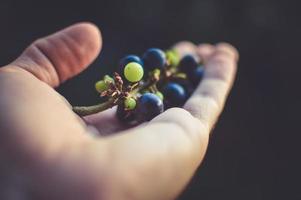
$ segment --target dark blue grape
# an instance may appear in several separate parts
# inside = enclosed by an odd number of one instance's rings
[[[204,75],[204,67],[202,66],[198,66],[193,72],[190,76],[189,78],[190,78],[192,83],[193,83],[194,86],[197,86],[200,82]]]
[[[120,68],[124,69],[124,68],[127,64],[131,62],[135,62],[143,66],[143,61],[140,59],[141,58],[135,55],[127,55],[127,56],[121,59],[119,64]]]
[[[143,61],[140,59],[141,58],[135,55],[128,55],[126,56],[120,60],[119,65],[118,72],[125,80],[124,73],[124,69],[126,65],[132,62],[135,62],[141,65],[142,67],[143,65]]]
[[[163,89],[163,94],[165,98],[164,99],[167,106],[168,107],[179,107],[183,106],[188,96],[185,90],[180,84],[171,82],[172,83],[168,83]]]
[[[131,110],[125,110],[124,104],[120,104],[119,106],[118,104],[116,115],[119,120],[124,123],[129,123],[134,121],[135,119],[135,113]]]
[[[194,92],[195,88],[191,81],[191,80],[179,78],[175,78],[171,80],[173,81],[172,82],[176,83],[182,86],[186,92],[187,96],[188,99],[192,94]]]
[[[165,53],[161,50],[156,48],[153,48],[149,49],[144,53],[143,58],[144,65],[147,70],[151,71],[157,68],[160,69],[164,68],[164,67],[166,63],[166,57]]]
[[[162,100],[156,95],[152,93],[145,93],[138,99],[138,103],[136,111],[137,119],[137,120],[141,122],[153,120],[152,119],[164,111],[164,106]]]
[[[197,68],[198,64],[198,60],[195,56],[191,55],[187,55],[183,57],[180,62],[179,67],[180,71],[184,72],[190,75],[190,73],[191,75],[196,68]]]

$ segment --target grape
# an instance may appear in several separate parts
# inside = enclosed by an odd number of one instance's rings
[[[139,92],[142,94],[151,92],[147,89],[143,89],[143,90]]]
[[[204,67],[202,66],[198,66],[190,76],[191,81],[195,87],[196,86],[197,86],[203,77],[204,75]]]
[[[192,94],[193,93],[195,88],[191,81],[191,80],[180,78],[174,78],[176,79],[172,79],[172,82],[176,83],[182,86],[186,92],[187,96],[188,99]]]
[[[172,83],[168,83],[163,89],[163,93],[165,98],[165,102],[168,107],[179,107],[183,106],[187,98],[187,94],[184,88],[180,85],[176,83],[170,82]]]
[[[149,121],[164,111],[164,106],[162,101],[157,95],[150,93],[144,93],[138,100],[138,104],[136,110],[137,120],[141,122],[148,121]]]
[[[126,65],[132,62],[135,62],[141,65],[142,67],[143,65],[143,63],[141,59],[139,59],[141,58],[135,55],[129,55],[120,60],[119,66],[121,70],[122,71],[123,71]]]
[[[158,90],[155,94],[162,100],[164,99],[164,95],[159,91]]]
[[[107,89],[108,89],[108,84],[103,80],[101,80],[95,83],[95,89],[100,93],[101,93]]]
[[[126,109],[127,110],[131,110],[135,109],[136,105],[136,100],[133,98],[127,98],[126,100],[125,98],[124,105]]]
[[[198,60],[195,56],[191,55],[187,55],[183,57],[179,64],[179,67],[180,71],[187,73],[188,75],[192,74],[197,67],[198,65]]]
[[[110,83],[114,82],[114,79],[108,75],[105,75],[103,79],[106,83]]]
[[[168,50],[167,52],[166,50],[166,57],[170,65],[170,66],[174,67],[178,66],[178,65],[180,61],[179,57],[176,51],[172,50]]]
[[[115,80],[108,75],[105,75],[103,79],[104,80],[101,80],[95,83],[95,89],[100,93],[101,93],[106,90],[107,90],[111,82],[112,84],[114,81]]]
[[[144,53],[143,58],[144,65],[146,69],[151,71],[157,68],[160,69],[164,68],[164,67],[166,63],[166,58],[165,53],[161,50],[156,48],[153,48],[149,49]]]
[[[135,114],[134,112],[130,110],[126,110],[124,106],[124,104],[120,104],[119,106],[118,104],[116,115],[119,120],[124,123],[129,123],[134,121],[135,119]]]
[[[130,62],[132,63],[127,64],[124,69],[124,75],[126,79],[130,82],[137,82],[141,80],[144,74],[144,72],[143,67],[139,64],[134,62]]]

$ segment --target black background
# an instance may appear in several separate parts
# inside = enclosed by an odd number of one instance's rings
[[[230,42],[239,49],[241,57],[237,79],[223,114],[213,134],[205,160],[192,182],[179,199],[226,200],[301,199],[300,168],[299,162],[300,158],[300,110],[300,50],[301,20],[300,7],[294,1],[251,0],[247,1],[242,0],[222,1],[215,0],[167,1],[160,0],[108,1],[100,0],[62,1],[0,0],[0,65],[5,65],[17,57],[28,44],[37,38],[51,33],[79,21],[92,21],[101,28],[104,42],[102,53],[90,68],[74,79],[67,82],[58,89],[72,104],[94,104],[98,99],[93,87],[94,82],[105,74],[114,71],[120,57],[129,53],[142,54],[144,50],[150,47],[167,48],[177,41],[190,40],[196,43],[206,42],[215,43],[222,41]]]

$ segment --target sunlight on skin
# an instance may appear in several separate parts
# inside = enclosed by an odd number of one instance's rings
[[[83,71],[99,54],[102,42],[99,30],[94,25],[87,23],[80,23],[55,34],[36,41],[15,61],[9,65],[0,69],[0,89],[1,93],[0,106],[0,159],[1,167],[0,174],[5,173],[7,178],[0,180],[0,185],[6,185],[8,180],[13,180],[10,190],[0,191],[0,199],[13,199],[12,194],[20,194],[30,199],[132,199],[173,199],[181,192],[191,178],[204,157],[208,143],[209,134],[221,111],[234,79],[238,54],[234,48],[228,44],[211,45],[207,44],[198,46],[188,42],[182,42],[175,46],[176,50],[182,54],[192,53],[200,55],[206,61],[205,72],[205,78],[185,105],[184,109],[176,108],[170,109],[149,122],[133,128],[127,127],[116,119],[114,109],[86,117],[82,119],[72,112],[70,104],[52,88]],[[21,180],[12,178],[16,171],[20,174]],[[108,137],[96,137],[91,135],[102,135]]]

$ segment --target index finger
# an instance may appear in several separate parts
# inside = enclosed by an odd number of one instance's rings
[[[199,119],[211,129],[216,121],[222,110],[229,92],[233,84],[235,75],[237,70],[238,53],[236,49],[232,46],[226,43],[222,43],[215,46],[210,56],[207,55],[208,58],[205,67],[204,77],[202,81],[190,99],[186,103],[184,107],[189,112],[195,117]],[[200,55],[201,54],[208,51],[201,51],[200,48],[205,48],[204,46],[200,46],[198,51]]]

